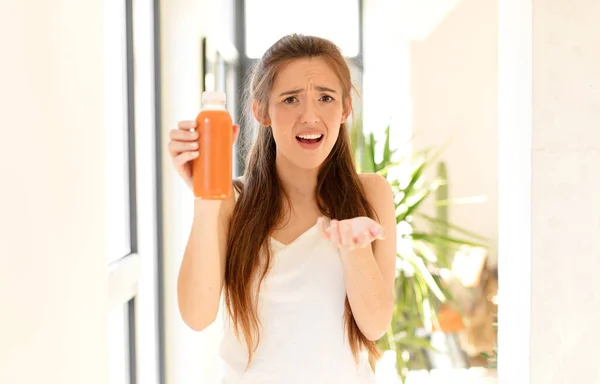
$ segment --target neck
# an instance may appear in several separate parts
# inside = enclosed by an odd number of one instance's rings
[[[294,202],[303,203],[314,200],[315,191],[317,183],[318,169],[303,169],[293,164],[282,156],[278,155],[276,161],[276,170],[283,187],[290,197]]]

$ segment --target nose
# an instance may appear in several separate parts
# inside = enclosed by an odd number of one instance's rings
[[[301,123],[309,125],[313,125],[318,123],[320,119],[319,118],[317,107],[314,102],[307,102],[309,103],[304,103],[304,107],[301,113]]]

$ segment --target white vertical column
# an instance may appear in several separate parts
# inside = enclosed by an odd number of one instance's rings
[[[539,384],[600,382],[600,368],[597,363],[597,342],[600,338],[600,297],[597,293],[597,272],[600,268],[600,243],[596,240],[600,231],[600,202],[597,191],[600,186],[600,93],[600,29],[596,26],[600,15],[600,5],[597,1],[585,0],[574,3],[564,0],[504,0],[499,2],[499,205],[500,305],[499,328],[499,383],[526,383]]]
[[[500,348],[498,366],[499,383],[529,383],[531,276],[531,165],[532,103],[532,44],[531,40],[532,8],[530,0],[505,0],[498,3],[498,71],[499,183],[499,231],[498,242],[499,264],[499,317],[498,341]]]
[[[531,292],[531,190],[532,82],[532,7],[531,0],[503,0],[498,2],[498,83],[499,177],[498,185],[499,191],[498,211],[499,295],[498,338],[499,348],[498,375],[500,384],[529,383]]]

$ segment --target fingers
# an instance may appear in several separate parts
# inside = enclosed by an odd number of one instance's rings
[[[333,246],[338,248],[341,247],[341,239],[339,231],[339,223],[336,219],[330,221],[330,226],[327,230],[329,233],[329,238]]]
[[[185,121],[180,121],[178,124],[178,129],[183,130],[190,131],[191,129],[195,129],[197,124],[196,121],[190,120],[183,120]]]
[[[170,140],[167,146],[169,152],[175,166],[178,167],[199,156],[198,151],[199,145],[198,141],[199,137],[199,132],[195,131],[197,124],[194,120],[184,120],[177,123],[177,129],[173,129],[169,131],[169,136]],[[239,135],[240,129],[240,125],[236,124],[233,127],[233,139],[235,144]]]
[[[376,225],[370,228],[369,233],[374,239],[384,239],[385,237],[385,231],[382,225],[376,224]]]
[[[198,157],[199,153],[198,151],[190,151],[188,152],[184,152],[178,155],[173,157],[173,164],[177,167],[179,167],[188,162]]]
[[[364,231],[364,232],[358,235],[356,241],[356,247],[358,248],[362,248],[373,242],[374,238],[371,234],[370,231]]]
[[[355,247],[356,244],[351,223],[348,221],[343,221],[339,223],[341,238],[342,247],[343,246],[351,249]]]
[[[184,141],[188,142],[197,140],[200,134],[196,131],[190,131],[179,129],[172,129],[169,133],[169,137],[171,140],[180,141]]]
[[[318,223],[319,229],[334,247],[347,249],[351,250],[359,248],[363,248],[370,244],[376,240],[385,238],[385,232],[383,227],[374,221],[368,225],[356,225],[356,219],[342,220],[343,221],[332,220],[329,228],[325,228],[325,221],[321,218]]]
[[[187,152],[197,150],[198,148],[198,142],[194,141],[193,142],[177,141],[170,141],[168,144],[168,149],[172,156],[174,157],[178,155],[183,152]]]
[[[175,141],[183,141],[188,142],[197,141],[199,137],[198,131],[191,131],[191,129],[195,129],[196,125],[195,121],[183,121],[178,123],[178,129],[173,129],[169,132],[169,136],[170,140]],[[240,127],[237,123],[233,127],[233,142],[236,142],[239,136]]]
[[[170,130],[169,135],[170,140],[168,144],[168,149],[174,163],[179,164],[182,159],[191,157],[189,155],[181,157],[184,152],[194,151],[198,149],[198,141],[199,133],[195,131],[189,131],[197,126],[195,121],[180,121],[178,124],[178,128]]]

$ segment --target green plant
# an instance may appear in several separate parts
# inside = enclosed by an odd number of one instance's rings
[[[441,202],[445,202],[449,200],[448,191],[448,187],[447,168],[445,162],[439,162],[437,166],[437,179],[445,181],[435,190],[436,204],[436,218],[441,222],[448,223],[448,204],[441,204]],[[446,238],[449,232],[447,225],[435,225],[435,233],[439,236]],[[436,248],[437,254],[443,254],[443,257],[447,259],[449,256],[447,253],[447,249],[442,245],[438,245]]]
[[[395,283],[396,299],[391,327],[378,343],[381,350],[394,350],[396,357],[396,367],[399,377],[404,381],[409,369],[427,369],[425,351],[432,348],[426,334],[435,328],[439,329],[438,312],[441,304],[452,302],[452,296],[442,278],[442,271],[451,272],[451,256],[461,245],[484,246],[485,239],[448,222],[448,199],[447,178],[445,164],[436,162],[444,147],[434,150],[428,149],[409,156],[400,156],[390,145],[390,126],[386,128],[385,135],[381,149],[373,133],[363,134],[360,119],[354,122],[350,134],[358,171],[378,173],[388,179],[392,187],[395,201],[398,239],[397,272]],[[424,202],[432,195],[436,196],[437,217],[426,215],[421,209]],[[432,164],[438,164],[437,175],[433,180],[427,180],[426,171]],[[464,236],[460,238],[450,236],[449,229]],[[424,228],[415,222],[415,217],[427,224]],[[390,176],[393,169],[396,176]],[[377,161],[377,153],[382,154]]]

